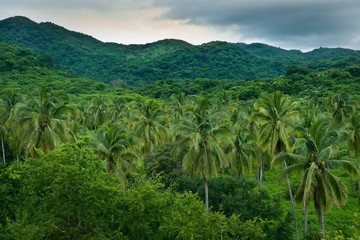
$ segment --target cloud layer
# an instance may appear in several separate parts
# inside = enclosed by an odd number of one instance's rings
[[[360,50],[360,0],[251,0],[228,0],[224,1],[214,0],[77,0],[68,1],[60,0],[0,0],[0,17],[4,18],[13,15],[24,15],[37,21],[51,21],[71,29],[93,35],[101,40],[130,43],[140,43],[165,38],[180,38],[187,41],[198,44],[202,42],[214,40],[223,40],[235,42],[263,42],[285,48],[293,48],[306,50],[322,46],[327,47],[348,47]]]
[[[269,42],[275,42],[290,47],[308,48],[322,46],[346,46],[359,47],[360,13],[360,1],[356,0],[346,0],[342,1],[326,0],[307,0],[303,1],[295,0],[254,0],[250,1],[244,0],[230,0],[224,1],[202,0],[193,1],[191,0],[158,0],[157,5],[166,6],[167,10],[163,17],[165,18],[185,20],[188,24],[201,25],[212,27],[223,28],[230,28],[243,39],[257,39]]]

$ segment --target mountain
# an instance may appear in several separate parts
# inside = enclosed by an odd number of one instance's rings
[[[140,45],[127,45],[112,43],[105,43],[85,34],[71,31],[50,22],[37,23],[25,17],[17,16],[0,21],[0,42],[14,44],[32,51],[37,54],[43,54],[50,55],[56,66],[65,70],[70,70],[81,76],[87,76],[106,83],[116,80],[132,85],[141,85],[159,80],[170,79],[194,79],[199,78],[222,79],[226,80],[268,78],[284,75],[289,65],[304,65],[316,70],[324,70],[336,67],[338,63],[342,66],[360,62],[359,51],[338,48],[334,49],[322,48],[306,53],[296,50],[286,50],[258,43],[252,44],[217,42],[212,42],[200,45],[192,45],[181,40],[167,39],[152,43]]]
[[[109,89],[106,84],[95,81],[91,79],[76,77],[72,73],[57,69],[54,65],[49,56],[42,56],[34,54],[31,51],[22,49],[16,46],[3,43],[0,43],[0,96],[11,94],[14,91],[21,94],[34,95],[38,94],[39,88],[46,87],[50,88],[54,90],[76,95],[81,94],[89,94],[101,92],[107,92]]]

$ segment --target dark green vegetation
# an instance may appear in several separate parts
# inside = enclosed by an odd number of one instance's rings
[[[322,48],[306,53],[294,50],[288,51],[261,44],[234,44],[222,42],[213,42],[197,46],[192,45],[182,41],[170,39],[143,45],[124,45],[112,43],[104,43],[84,34],[73,32],[51,23],[36,23],[24,17],[14,17],[0,21],[0,42],[14,44],[33,51],[34,53],[51,55],[54,62],[59,68],[72,71],[81,76],[87,76],[106,83],[114,81],[121,84],[140,85],[166,79],[184,79],[207,78],[220,80],[255,79],[260,78],[277,77],[285,74],[287,67],[294,64],[306,66],[316,71],[321,71],[333,68],[339,68],[360,63],[359,52],[346,49],[330,49]]]
[[[25,43],[30,48],[42,45],[44,50],[52,45],[51,55],[39,55],[14,45],[0,43],[0,185],[0,239],[170,239],[297,239],[320,239],[322,227],[328,239],[359,239],[359,188],[360,116],[359,102],[360,67],[357,63],[357,52],[343,49],[320,49],[305,54],[298,51],[287,51],[259,44],[246,45],[240,44],[212,43],[200,46],[192,46],[183,42],[168,40],[143,46],[124,46],[113,44],[104,44],[87,36],[71,32],[52,24],[36,24],[24,18],[17,17],[0,22],[0,28],[6,27],[13,30],[13,43]],[[154,64],[160,59],[167,58],[169,63],[179,65],[176,59],[187,49],[190,60],[199,61],[194,55],[209,54],[206,68],[201,68],[200,75],[170,77],[156,68],[161,65],[152,65],[149,72],[127,78],[125,82],[132,86],[116,81],[109,85],[95,80],[79,77],[75,73],[97,77],[104,73],[104,82],[118,78],[117,71],[111,73],[103,66],[98,66],[93,54],[103,54],[106,48],[108,60],[120,56],[116,51],[136,53],[131,63],[142,67],[139,58]],[[233,64],[226,61],[240,53],[246,59],[261,68],[253,70],[256,75],[242,76],[227,69],[225,74],[235,74],[226,81],[213,72]],[[80,57],[94,60],[92,70],[83,64],[91,61],[78,61]],[[267,75],[261,64],[265,58],[271,73]],[[68,69],[67,61],[73,61],[74,70],[60,70],[55,66]],[[273,78],[248,80],[238,79],[277,75]],[[178,75],[177,69],[169,65],[168,71]],[[129,61],[118,67],[128,71]],[[171,49],[177,49],[173,55],[163,55]],[[221,57],[221,51],[226,54],[221,63],[216,63]],[[103,72],[94,75],[92,71],[103,68]],[[55,60],[61,55],[65,62]],[[307,66],[287,66],[296,63]],[[185,64],[178,69],[186,71]],[[73,52],[65,51],[70,45]],[[219,69],[211,67],[215,62]],[[246,66],[233,63],[239,68]],[[234,48],[240,49],[235,55]]]

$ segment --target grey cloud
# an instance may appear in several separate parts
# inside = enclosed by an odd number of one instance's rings
[[[273,42],[281,42],[287,45],[299,45],[299,40],[304,41],[300,44],[304,47],[312,47],[304,45],[325,46],[345,46],[357,43],[352,42],[351,37],[355,37],[354,34],[360,30],[360,1],[343,1],[315,0],[310,1],[276,0],[271,1],[267,0],[255,0],[251,1],[237,0],[218,1],[206,0],[159,0],[155,3],[168,9],[162,17],[171,19],[184,20],[189,24],[211,26],[219,28],[225,28],[230,26],[243,36],[249,39],[254,38],[263,39]],[[352,46],[359,48],[359,46]]]
[[[157,8],[161,8],[165,10],[164,14],[153,21],[160,21],[166,19],[181,20],[187,24],[207,27],[212,29],[218,34],[220,39],[222,33],[232,33],[235,37],[231,38],[247,42],[257,40],[274,45],[287,48],[309,49],[321,46],[327,46],[334,47],[339,46],[360,49],[360,0],[222,0],[98,0],[0,0],[0,14],[5,15],[9,13],[30,13],[30,16],[39,16],[50,21],[55,17],[60,18],[75,18],[95,13],[99,18],[126,21],[130,24],[136,14],[141,14],[139,10]],[[128,20],[127,16],[129,12],[133,13]]]
[[[101,13],[105,15],[109,12],[124,12],[129,10],[146,8],[147,6],[151,6],[153,1],[151,0],[136,0],[138,1],[130,0],[30,0],[10,0],[3,3],[1,2],[5,0],[0,0],[0,2],[5,9],[6,7],[13,8],[19,8],[39,10],[51,10],[56,9],[60,11],[77,11],[83,9],[96,11]]]

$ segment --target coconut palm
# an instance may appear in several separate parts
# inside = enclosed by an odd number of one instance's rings
[[[6,140],[7,134],[7,130],[5,126],[5,122],[1,121],[0,124],[0,137],[2,153],[3,164],[6,164],[6,156],[5,152],[4,141]],[[1,109],[0,109],[1,112],[3,110]]]
[[[47,88],[41,89],[39,98],[31,98],[27,101],[18,105],[16,109],[17,120],[14,125],[15,133],[15,138],[19,140],[19,149],[24,148],[25,154],[27,156],[36,156],[36,148],[40,148],[45,154],[49,153],[52,149],[56,148],[61,141],[68,141],[69,131],[66,121],[70,116],[75,114],[73,109],[62,103],[62,100],[53,95]]]
[[[338,125],[339,125],[343,124],[348,116],[352,113],[353,109],[353,102],[350,98],[348,94],[343,92],[344,93],[339,93],[334,96],[330,98],[330,106],[332,109],[332,114],[333,122]]]
[[[183,169],[192,175],[196,175],[200,171],[202,175],[205,191],[205,206],[208,211],[209,207],[208,186],[207,184],[209,178],[217,174],[223,167],[228,166],[228,160],[222,149],[219,145],[220,141],[224,142],[226,140],[230,141],[229,136],[229,132],[226,128],[217,127],[211,118],[210,109],[210,104],[208,98],[200,98],[196,104],[192,106],[192,107],[187,114],[187,119],[185,119],[174,129],[183,134],[183,138],[178,143],[174,153],[177,154],[184,149],[186,149],[186,153],[183,157]]]
[[[296,109],[296,103],[292,102],[279,91],[274,91],[273,93],[264,96],[258,100],[255,104],[255,110],[257,111],[253,116],[253,118],[259,119],[262,123],[260,130],[259,137],[259,142],[262,146],[264,148],[268,147],[271,154],[277,154],[282,151],[286,150],[286,146],[288,142],[288,133],[287,129],[291,126],[293,121],[296,120],[298,113]]]
[[[100,126],[107,122],[108,118],[107,111],[108,111],[107,100],[106,98],[99,96],[98,96],[94,98],[89,107],[88,112],[91,116],[92,124],[92,128],[95,129]]]
[[[112,121],[118,122],[120,120],[121,116],[122,109],[123,109],[125,104],[125,100],[121,98],[116,98],[114,99],[113,99],[109,107],[109,108],[111,115],[110,117]]]
[[[17,103],[21,100],[19,95],[14,91],[13,91],[10,96],[0,99],[0,137],[2,153],[3,162],[5,165],[6,161],[4,143],[9,133],[8,129],[12,129],[12,123],[15,119],[14,114],[15,107]]]
[[[233,149],[229,154],[229,158],[231,166],[231,167],[236,169],[238,173],[239,179],[246,172],[247,172],[251,171],[252,167],[252,158],[254,155],[254,151],[255,145],[253,140],[252,142],[251,136],[248,135],[246,130],[238,126],[235,126],[235,132],[234,130],[232,141]]]
[[[163,114],[163,111],[160,106],[156,101],[152,100],[146,100],[141,102],[135,118],[136,118],[137,122],[135,125],[136,134],[143,138],[145,145],[145,149],[144,147],[145,152],[149,152],[152,154],[154,153],[154,149],[161,143],[164,143],[168,136],[168,130],[165,124],[166,121]]]
[[[354,175],[358,175],[358,169],[350,161],[335,159],[335,146],[340,143],[341,132],[337,129],[333,128],[331,124],[331,117],[327,115],[321,115],[314,118],[308,126],[303,125],[298,127],[299,136],[294,145],[294,153],[282,152],[273,159],[272,164],[278,165],[286,161],[293,162],[294,164],[285,169],[281,177],[284,178],[288,175],[297,174],[303,176],[302,181],[295,195],[296,202],[301,203],[304,208],[307,207],[311,199],[313,199],[318,218],[321,225],[322,237],[325,238],[325,230],[323,213],[329,210],[334,203],[338,207],[344,204],[347,197],[345,185],[331,172],[331,168],[340,167],[344,168]]]
[[[127,133],[126,129],[116,124],[108,124],[98,129],[94,136],[93,144],[96,152],[106,165],[109,172],[117,177],[122,187],[125,187],[127,182],[126,174],[134,170],[133,160],[137,158],[135,154],[131,150],[132,143],[134,142],[134,138]]]
[[[288,141],[288,130],[291,126],[293,121],[297,118],[298,113],[295,107],[296,103],[292,102],[280,92],[276,91],[271,94],[266,95],[259,99],[255,104],[255,108],[258,112],[254,114],[254,117],[262,121],[259,137],[259,143],[262,149],[268,148],[271,156],[278,154],[283,151],[287,151]],[[291,187],[289,179],[287,177],[287,182],[294,220],[296,239],[298,239],[298,228],[296,219],[295,206],[293,201]],[[262,158],[263,154],[261,154],[260,169],[260,183],[261,183],[263,164]],[[287,168],[287,164],[285,160],[282,167]]]
[[[180,92],[180,93],[176,95],[172,95],[171,97],[173,101],[173,109],[175,114],[174,115],[174,119],[177,120],[181,118],[183,116],[184,112],[184,107],[186,103],[185,94],[182,92]]]
[[[349,151],[354,151],[356,159],[357,165],[359,168],[359,162],[360,142],[360,116],[357,114],[353,114],[350,119],[349,123],[347,127],[349,134],[348,147]],[[360,200],[360,179],[358,179],[358,194]],[[349,161],[350,159],[350,152],[349,154]]]

